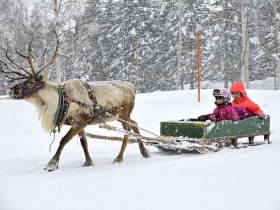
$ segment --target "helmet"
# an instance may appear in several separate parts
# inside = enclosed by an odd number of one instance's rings
[[[213,95],[214,97],[221,96],[219,97],[224,97],[224,103],[229,103],[231,99],[231,94],[229,90],[224,88],[220,89],[214,89],[213,91]]]

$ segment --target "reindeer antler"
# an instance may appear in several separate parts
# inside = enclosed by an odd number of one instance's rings
[[[31,76],[32,74],[35,75],[36,73],[34,67],[33,59],[34,60],[35,60],[34,56],[32,52],[32,42],[30,42],[29,46],[28,50],[29,48],[28,53],[30,53],[26,56],[22,54],[17,50],[19,49],[15,49],[15,52],[22,57],[28,60],[29,64],[31,68],[32,73]],[[11,59],[10,61],[12,62]],[[28,71],[27,73],[29,73]]]
[[[14,62],[12,62],[13,64],[22,70],[26,73],[29,75],[27,75],[22,73],[16,70],[11,67],[6,63],[4,61],[0,60],[0,72],[4,73],[5,74],[15,74],[19,76],[21,76],[16,78],[6,75],[6,76],[9,80],[9,82],[15,81],[16,80],[29,78],[33,75],[31,74],[18,64]],[[6,57],[11,61],[12,61],[9,57],[7,53],[6,52]],[[5,69],[7,70],[4,70]]]
[[[59,40],[59,36],[55,30],[52,31],[54,32],[56,39],[56,44],[54,54],[51,60],[41,67],[40,69],[36,71],[34,63],[36,60],[38,63],[38,59],[35,56],[32,51],[32,42],[30,42],[28,49],[28,55],[24,55],[17,50],[19,49],[14,49],[17,54],[25,59],[27,59],[29,64],[30,68],[29,70],[25,68],[16,62],[11,59],[7,52],[6,55],[7,59],[18,69],[11,68],[8,64],[1,60],[0,61],[1,66],[0,67],[0,72],[4,73],[5,74],[15,74],[21,77],[15,78],[7,76],[5,76],[11,80],[9,81],[13,81],[19,79],[24,79],[34,77],[36,77],[42,72],[48,68],[53,65],[58,56],[65,56],[67,55],[60,54],[59,51],[60,46],[63,42]],[[40,56],[39,61],[45,56],[47,49],[48,48],[45,48],[43,54]],[[19,71],[23,71],[25,73],[23,73]],[[31,73],[30,71],[31,68]]]
[[[27,74],[31,76],[33,75],[27,70],[23,67],[11,59],[8,55],[8,53],[6,53],[6,56],[9,61],[18,68],[23,71]],[[16,50],[17,54],[18,54],[25,58],[26,57],[22,55],[17,52],[17,48]],[[10,66],[9,69],[13,70],[11,71],[16,71],[16,70],[11,68]]]
[[[28,76],[24,74],[22,74],[22,73],[15,70],[10,67],[4,62],[0,60],[0,72],[4,73],[5,74],[15,74],[21,76],[17,78],[11,77],[7,75],[6,76],[9,80],[9,82],[12,82],[16,80],[22,79],[26,79],[31,77],[32,76]],[[6,69],[8,70],[3,70]]]
[[[4,73],[5,74],[16,74],[20,76],[25,76],[25,75],[17,71],[12,68],[6,63],[4,61],[0,60],[0,64],[1,64],[0,68],[0,72]],[[4,70],[5,69],[7,70]]]
[[[56,31],[57,30],[53,30],[54,33],[56,38],[56,45],[54,54],[51,60],[42,67],[36,72],[37,75],[44,71],[46,69],[50,67],[54,64],[55,61],[58,56],[62,56],[61,55],[59,52],[59,48],[62,43],[61,41],[60,43],[59,37]],[[45,50],[46,52],[46,49]]]

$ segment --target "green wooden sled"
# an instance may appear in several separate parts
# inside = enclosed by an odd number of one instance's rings
[[[160,123],[160,132],[161,136],[168,137],[179,137],[191,139],[197,139],[207,141],[211,141],[232,140],[232,143],[235,147],[237,144],[237,139],[244,137],[249,137],[249,143],[254,143],[254,137],[260,135],[264,135],[264,139],[269,141],[270,129],[270,117],[268,114],[265,119],[260,119],[258,116],[249,118],[235,122],[231,121],[223,121],[218,123],[210,122],[188,121],[166,121]]]

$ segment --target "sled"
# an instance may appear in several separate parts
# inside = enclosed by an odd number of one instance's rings
[[[193,138],[194,141],[200,140],[198,141],[206,143],[211,143],[215,142],[220,143],[230,140],[232,144],[235,148],[238,148],[237,139],[248,137],[249,142],[248,143],[249,146],[260,145],[260,143],[254,143],[254,137],[260,135],[264,136],[264,143],[270,143],[269,139],[270,133],[270,116],[268,115],[263,119],[261,119],[257,116],[234,122],[235,121],[224,121],[216,123],[208,121],[204,122],[194,121],[171,121],[161,122],[160,127],[160,135],[164,137],[174,137],[187,138],[190,142]]]
[[[195,119],[181,120],[173,120],[160,122],[160,135],[153,134],[157,137],[149,137],[134,133],[106,124],[100,125],[101,128],[116,131],[129,136],[129,142],[134,143],[138,141],[142,141],[147,145],[151,145],[156,147],[161,151],[165,151],[174,152],[178,154],[185,152],[194,152],[203,153],[209,151],[216,152],[220,150],[220,148],[229,143],[233,148],[238,148],[250,146],[254,146],[264,144],[269,144],[270,128],[270,117],[268,114],[263,120],[258,117],[253,117],[234,122],[232,121],[224,121],[217,123],[208,121],[204,122],[196,121]],[[124,138],[103,136],[86,133],[88,137],[101,139],[122,141]],[[264,135],[264,142],[254,142],[254,137]],[[237,139],[247,137],[249,141],[246,143],[238,144]]]

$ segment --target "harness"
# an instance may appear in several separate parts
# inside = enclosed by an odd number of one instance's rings
[[[69,107],[69,102],[65,100],[67,96],[65,92],[65,87],[59,85],[58,90],[59,99],[58,102],[58,107],[55,116],[54,120],[55,128],[53,129],[54,131],[56,127],[58,128],[58,132],[60,132],[60,126],[67,112]]]
[[[54,120],[55,128],[53,129],[54,131],[56,127],[58,128],[58,132],[60,132],[60,127],[68,111],[69,106],[69,102],[75,103],[83,108],[89,108],[91,113],[93,117],[99,117],[100,113],[101,113],[102,109],[100,105],[97,105],[97,101],[90,86],[86,82],[82,82],[83,86],[84,85],[88,92],[90,98],[93,102],[93,105],[90,105],[73,98],[68,97],[65,90],[65,86],[63,86],[59,85],[58,90],[59,98],[58,103],[58,107],[55,116]]]
[[[24,83],[19,83],[19,84],[22,89],[22,94],[21,99],[25,99],[25,97],[32,95],[32,94],[37,92],[44,87],[44,85],[40,86],[42,85],[36,87],[34,90],[30,90]]]

